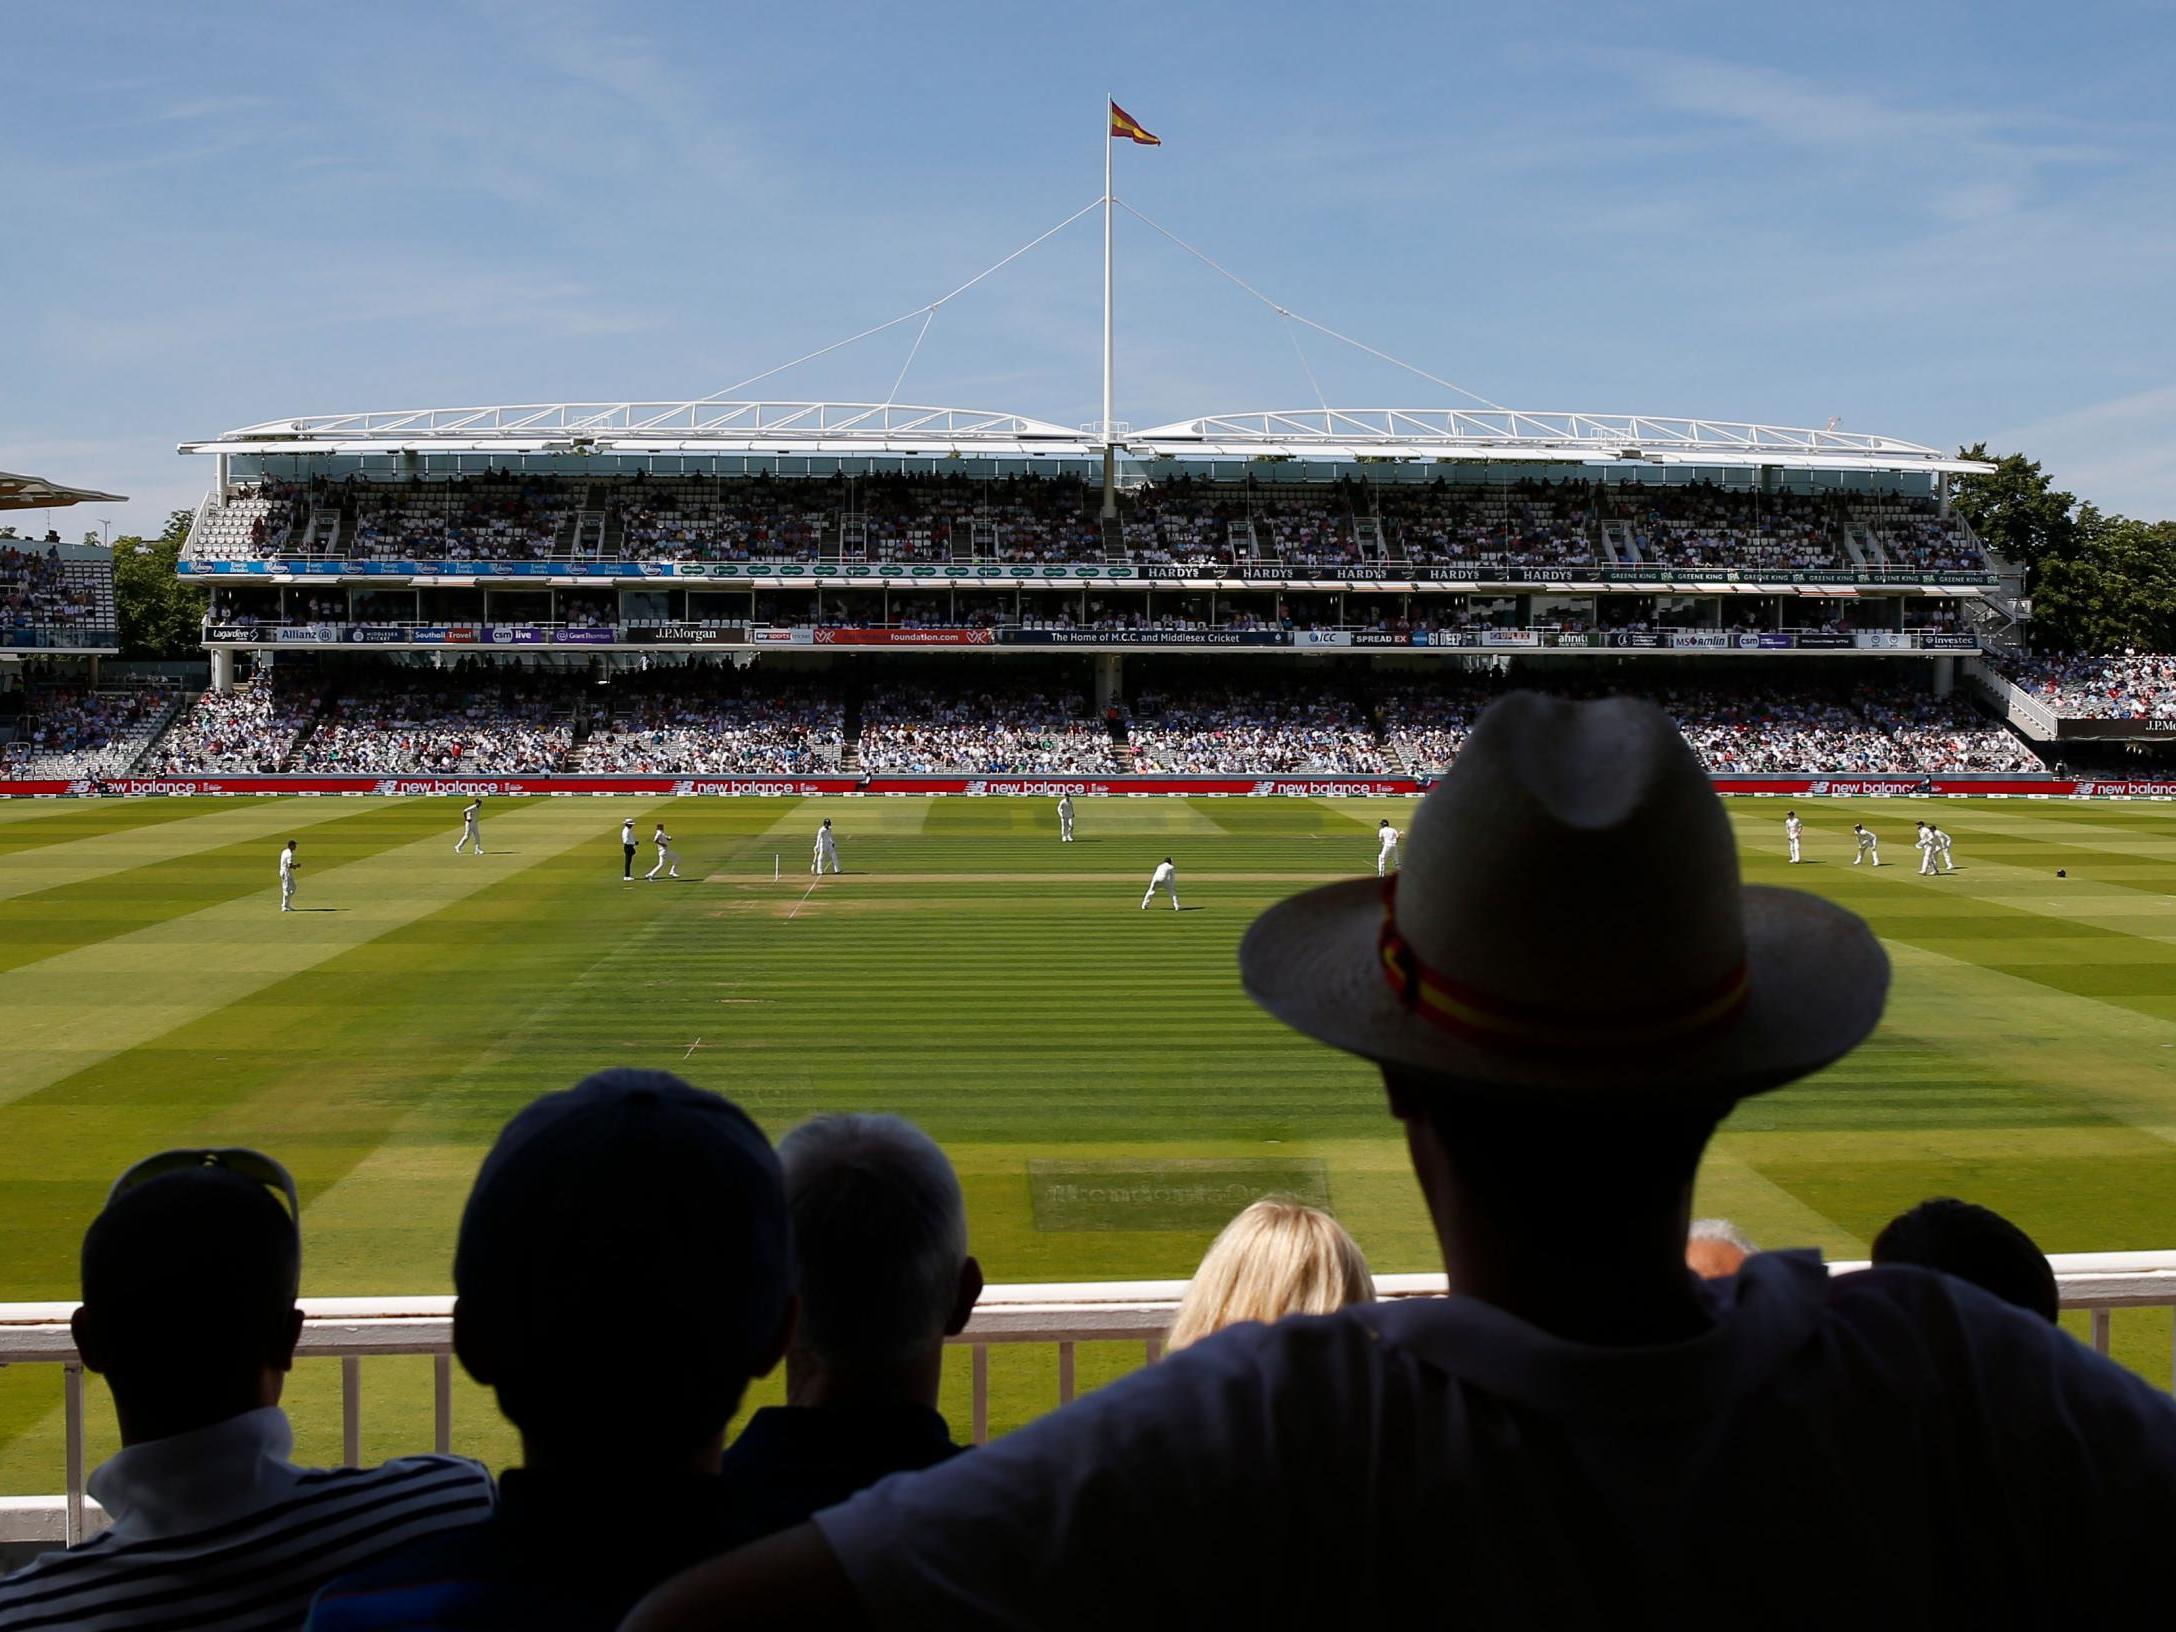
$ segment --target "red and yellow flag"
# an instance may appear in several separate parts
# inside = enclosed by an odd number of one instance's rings
[[[1142,145],[1161,145],[1161,139],[1149,132],[1114,102],[1109,102],[1110,126],[1110,137],[1123,137]]]

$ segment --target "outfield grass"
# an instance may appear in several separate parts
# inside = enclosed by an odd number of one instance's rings
[[[815,1110],[882,1107],[917,1119],[952,1152],[967,1190],[976,1249],[994,1281],[1181,1276],[1214,1233],[1216,1206],[1106,1201],[1050,1163],[1105,1163],[1122,1178],[1202,1179],[1201,1160],[1275,1164],[1207,1176],[1243,1186],[1257,1174],[1326,1196],[1382,1271],[1434,1268],[1434,1251],[1397,1136],[1366,1067],[1279,1029],[1239,993],[1232,949],[1261,906],[1308,883],[1369,869],[1378,816],[1405,823],[1408,802],[1125,799],[1080,802],[1080,843],[1060,847],[1046,800],[495,801],[485,816],[486,858],[455,857],[456,802],[359,799],[46,802],[0,806],[0,1299],[72,1296],[76,1244],[112,1176],[135,1155],[179,1143],[256,1143],[295,1168],[306,1206],[305,1290],[317,1296],[444,1292],[457,1210],[484,1145],[526,1098],[607,1064],[661,1065],[740,1099],[775,1135]],[[1883,1220],[1926,1195],[1955,1192],[2003,1209],[2053,1251],[2176,1246],[2176,819],[2162,807],[2021,802],[1803,801],[1810,865],[1784,865],[1779,802],[1734,803],[1749,878],[1819,890],[1868,915],[1896,960],[1897,985],[1883,1029],[1835,1070],[1739,1109],[1703,1169],[1699,1207],[1736,1217],[1761,1240],[1859,1256]],[[0,1371],[0,1494],[59,1488],[58,1378],[49,1367]],[[365,1368],[367,1451],[379,1456],[428,1442],[426,1366],[385,1361]],[[690,876],[677,884],[621,884],[617,824],[668,820]],[[1054,1355],[1026,1348],[993,1357],[994,1422],[1021,1421],[1054,1395]],[[293,1391],[305,1457],[337,1457],[333,1368],[306,1366]],[[2165,1382],[2171,1357],[2167,1315],[2117,1316],[2118,1354]],[[486,1398],[461,1385],[456,1443],[501,1462],[512,1444]],[[1934,807],[1957,842],[1958,875],[1917,878],[1911,823]],[[836,821],[847,875],[809,889],[807,837],[823,814]],[[1169,852],[1189,911],[1136,910],[1149,867]],[[276,913],[275,852],[300,839],[302,913]],[[1858,818],[1885,836],[1889,866],[1853,869],[1844,836]],[[1084,1386],[1139,1359],[1120,1347],[1083,1351]],[[93,1411],[92,1455],[114,1443],[104,1401]],[[946,1404],[965,1423],[964,1356]]]

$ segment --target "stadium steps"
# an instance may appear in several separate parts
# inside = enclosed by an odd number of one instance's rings
[[[1627,556],[1619,554],[1617,534],[1623,534],[1626,551],[1630,550],[1628,530],[1623,523],[1608,522],[1597,517],[1589,523],[1589,533],[1597,560],[1612,567],[1622,564]]]
[[[1884,564],[1878,545],[1869,534],[1846,518],[1839,530],[1846,558],[1855,566],[1864,567]],[[1873,552],[1871,560],[1868,551],[1869,544]]]
[[[146,767],[156,749],[176,723],[192,712],[198,699],[202,694],[201,689],[187,692],[177,691],[155,723],[136,754],[121,768],[119,774],[134,775]]]

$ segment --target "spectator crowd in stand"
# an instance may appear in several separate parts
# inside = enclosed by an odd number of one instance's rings
[[[522,774],[556,770],[591,775],[819,774],[857,766],[873,774],[1373,775],[1440,771],[1454,760],[1472,720],[1501,686],[1493,676],[1334,673],[1241,681],[1228,661],[1208,669],[1143,667],[1122,733],[1094,712],[1070,669],[1016,661],[1001,669],[979,661],[830,678],[690,663],[622,673],[608,688],[582,684],[564,672],[466,662],[451,673],[407,667],[314,680],[297,668],[281,688],[263,681],[198,700],[157,745],[146,765],[171,775],[282,769],[315,774]],[[1711,773],[1923,775],[2046,771],[2025,741],[1957,697],[1935,698],[1916,680],[1782,688],[1772,681],[1739,686],[1666,685],[1653,690]],[[134,692],[88,698],[61,688],[39,694],[8,762],[75,765],[135,755],[158,708]],[[855,741],[848,742],[847,689],[866,682]],[[299,741],[329,684],[322,715]],[[1566,676],[1565,694],[1591,694]]]
[[[575,774],[676,775],[810,774],[837,770],[843,749],[843,706],[836,688],[820,681],[748,677],[737,671],[690,667],[658,668],[618,679],[610,689],[608,718],[595,722],[566,765]]]
[[[178,775],[211,773],[264,774],[284,770],[295,739],[317,712],[322,693],[306,680],[292,681],[266,673],[238,683],[226,694],[206,689],[160,739],[144,768],[148,773]]]
[[[290,755],[291,771],[331,775],[440,774],[536,774],[559,770],[574,743],[572,680],[509,668],[501,672],[470,671],[450,687],[433,672],[388,672],[346,684],[326,705],[315,726]]]
[[[1241,941],[1238,980],[1272,1019],[1377,1069],[1441,1251],[1449,1292],[1377,1300],[1357,1244],[1325,1214],[1271,1198],[1248,1208],[1212,1245],[1173,1329],[1173,1352],[985,1446],[962,1450],[936,1406],[944,1340],[965,1330],[983,1287],[961,1186],[938,1145],[892,1117],[821,1117],[773,1145],[739,1106],[658,1070],[610,1069],[534,1101],[504,1126],[475,1176],[453,1245],[455,1357],[520,1432],[521,1463],[500,1476],[444,1454],[343,1470],[296,1466],[281,1397],[300,1334],[301,1195],[280,1163],[251,1149],[161,1151],[120,1174],[85,1234],[75,1345],[112,1393],[123,1446],[89,1481],[113,1528],[0,1580],[0,1626],[111,1632],[552,1628],[570,1632],[704,1632],[714,1626],[1319,1626],[1451,1621],[1481,1625],[2055,1625],[2074,1609],[2081,1579],[2115,1603],[2148,1601],[2176,1513],[2176,1402],[2059,1328],[2048,1261],[2009,1220],[1943,1197],[1883,1228],[1869,1270],[1834,1276],[1813,1251],[1760,1251],[1723,1221],[1686,1222],[1705,1148],[1732,1107],[1847,1056],[1881,1020],[1892,976],[1880,942],[1844,907],[1798,891],[1742,892],[1729,822],[1672,722],[1637,699],[1578,702],[1510,695],[1475,721],[1458,765],[1415,811],[1395,896],[1369,878],[1315,888],[1268,909]],[[599,1365],[569,1311],[639,1310],[642,1387]],[[784,1362],[787,1398],[726,1439],[747,1386]],[[641,1491],[641,1524],[599,1524],[600,1502]]]
[[[2127,652],[2109,656],[2068,655],[2007,658],[2001,666],[2006,677],[2060,715],[2115,719],[2176,719],[2176,657]]]
[[[1273,564],[1343,568],[1397,561],[1474,569],[1627,566],[1775,570],[1835,569],[1854,564],[1843,537],[1854,526],[1871,550],[1867,565],[1982,570],[1986,563],[1957,519],[1938,515],[1932,502],[1891,495],[1839,499],[1698,484],[1599,484],[1578,478],[1552,482],[1209,482],[1179,475],[1123,494],[1115,533],[1102,524],[1099,486],[1071,475],[980,478],[961,474],[814,478],[615,475],[560,477],[497,471],[447,481],[270,483],[236,489],[191,547],[208,556],[286,554],[305,536],[359,558],[442,558],[511,561],[584,558],[722,562],[1073,565],[1119,556],[1145,566],[1221,570]]]
[[[1129,735],[1132,768],[1141,772],[1183,774],[1381,774],[1394,769],[1361,704],[1323,685],[1290,680],[1252,685],[1206,683],[1188,686],[1182,696],[1145,689],[1134,698]]]
[[[174,695],[163,683],[100,689],[62,684],[35,687],[31,691],[14,740],[0,744],[0,778],[50,779],[106,776],[124,772],[143,753]]]
[[[981,774],[1059,773],[1108,775],[1112,767],[1109,729],[1089,712],[1087,698],[1078,692],[972,673],[955,688],[940,689],[925,683],[889,683],[873,689],[864,707],[857,752],[862,770],[881,773],[966,772]]]
[[[108,644],[115,637],[111,561],[78,561],[63,559],[56,540],[41,547],[0,541],[0,645],[27,646],[31,645]]]

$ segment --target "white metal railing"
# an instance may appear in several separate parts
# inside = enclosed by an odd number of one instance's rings
[[[976,1444],[989,1436],[989,1350],[995,1344],[1053,1344],[1057,1353],[1055,1405],[1075,1398],[1077,1346],[1082,1343],[1138,1342],[1145,1362],[1155,1362],[1187,1282],[1166,1280],[988,1286],[965,1332],[948,1341],[971,1351],[971,1427]],[[341,1368],[342,1461],[353,1466],[361,1455],[361,1369],[364,1358],[428,1356],[433,1366],[433,1449],[446,1453],[452,1442],[452,1297],[306,1299],[298,1358],[338,1358]],[[0,1495],[0,1542],[37,1541],[73,1544],[103,1517],[85,1495],[85,1373],[68,1325],[73,1302],[0,1304],[0,1365],[54,1365],[60,1372],[64,1425],[64,1495]],[[2176,1251],[2051,1255],[2064,1309],[2088,1312],[2091,1344],[2101,1354],[2109,1353],[2112,1310],[2165,1308],[2176,1318]],[[1448,1289],[1444,1274],[1375,1276],[1377,1296],[1385,1300],[1440,1296]],[[1865,1268],[1862,1262],[1831,1262],[1832,1274]],[[2176,1336],[2172,1336],[2171,1386],[2176,1388]]]
[[[2006,721],[2035,739],[2052,742],[2059,736],[2058,718],[2054,711],[2003,675],[1981,657],[1967,657],[1962,667],[1967,677],[1982,689],[1997,706],[2004,710]]]

